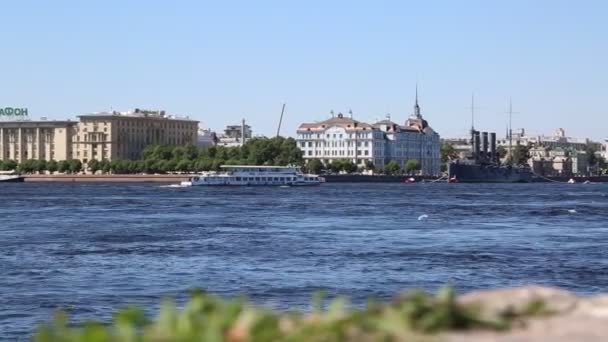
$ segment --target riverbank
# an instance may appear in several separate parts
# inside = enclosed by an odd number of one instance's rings
[[[24,175],[24,182],[143,182],[166,183],[177,183],[188,180],[191,175],[112,175],[84,175],[57,174],[53,175]]]
[[[143,174],[129,175],[106,174],[102,175],[80,174],[76,175],[68,174],[55,174],[53,175],[44,174],[40,175],[23,175],[25,182],[141,182],[164,183],[177,183],[188,180],[192,175],[188,174],[161,174],[147,175]],[[414,178],[416,183],[422,181],[431,182],[435,181],[439,178],[428,176],[406,176],[402,175],[398,176],[386,175],[323,175],[327,183],[404,183],[407,178]],[[566,183],[570,178],[574,179],[576,183],[583,183],[587,181],[594,183],[601,183],[608,182],[608,176],[593,176],[591,177],[548,177],[535,179],[534,182],[557,182]]]

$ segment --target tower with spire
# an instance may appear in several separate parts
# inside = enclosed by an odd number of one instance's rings
[[[419,119],[422,119],[420,108],[418,101],[418,87],[416,83],[415,99],[414,112],[414,116]]]

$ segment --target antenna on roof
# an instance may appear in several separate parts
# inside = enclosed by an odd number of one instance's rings
[[[334,117],[334,113],[333,109],[331,110],[330,111],[331,117],[333,118]]]
[[[351,119],[353,119],[353,114],[352,109],[349,109],[349,112],[348,112],[350,116]]]

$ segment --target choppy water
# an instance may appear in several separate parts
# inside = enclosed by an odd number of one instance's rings
[[[572,185],[548,184],[488,185],[445,184],[329,184],[311,188],[165,188],[152,184],[24,184],[0,184],[0,339],[27,339],[38,322],[49,319],[56,308],[67,309],[76,320],[95,318],[109,319],[114,309],[133,303],[154,309],[165,295],[184,300],[188,288],[202,288],[223,296],[246,294],[258,303],[281,309],[289,307],[306,308],[315,289],[326,288],[329,294],[347,295],[357,304],[369,297],[389,298],[407,287],[434,290],[447,283],[455,285],[459,291],[533,283],[559,286],[584,294],[608,291],[608,184]]]

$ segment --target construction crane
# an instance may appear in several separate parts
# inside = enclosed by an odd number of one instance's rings
[[[280,135],[280,132],[283,116],[285,108],[286,103],[283,103],[281,113],[279,122],[277,130],[277,137],[281,136]]]

